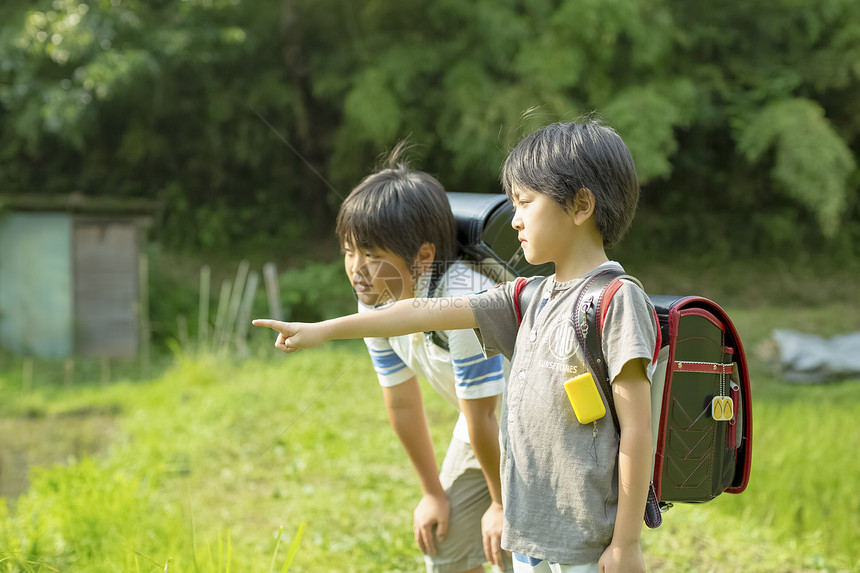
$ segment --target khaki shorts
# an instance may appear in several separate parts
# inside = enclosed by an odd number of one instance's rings
[[[436,556],[424,555],[427,573],[459,573],[478,567],[487,561],[483,549],[481,519],[491,503],[491,497],[480,465],[474,455],[470,444],[453,437],[440,470],[440,481],[447,494],[450,504],[448,531],[444,541],[436,543]],[[512,571],[512,565],[507,560],[506,571]]]

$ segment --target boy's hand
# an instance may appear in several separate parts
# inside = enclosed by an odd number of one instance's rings
[[[639,542],[619,543],[612,542],[603,553],[598,563],[599,573],[644,573],[646,570],[643,553]]]
[[[504,517],[504,512],[502,507],[499,503],[493,502],[482,517],[482,533],[484,550],[487,560],[493,565],[497,566],[501,571],[505,571],[505,565],[504,552],[501,546],[501,539]]]
[[[270,328],[279,333],[274,346],[285,353],[291,353],[303,349],[313,348],[322,344],[329,340],[325,333],[324,327],[319,323],[291,323],[268,319],[257,319],[252,321],[252,325]]]
[[[450,511],[450,502],[444,493],[440,496],[425,494],[414,511],[414,519],[413,528],[416,541],[423,554],[436,555],[435,541],[443,541],[447,533],[449,515]]]

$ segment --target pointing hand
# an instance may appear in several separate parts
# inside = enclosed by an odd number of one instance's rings
[[[285,353],[291,353],[299,350],[313,348],[324,343],[329,340],[325,335],[325,329],[318,323],[292,323],[268,319],[254,319],[252,325],[266,327],[279,332],[274,346]]]

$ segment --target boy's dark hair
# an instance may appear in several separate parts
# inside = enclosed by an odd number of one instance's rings
[[[632,156],[621,138],[613,129],[593,120],[581,123],[553,123],[524,138],[509,154],[504,165],[501,178],[506,194],[511,198],[514,184],[521,185],[551,198],[566,211],[572,206],[579,190],[585,188],[591,191],[595,199],[594,217],[596,226],[607,248],[619,241],[631,224],[639,198],[639,185]]]
[[[348,244],[363,249],[381,248],[392,252],[411,264],[423,243],[428,242],[434,244],[436,249],[435,260],[437,270],[443,268],[455,258],[457,252],[455,220],[444,188],[437,179],[425,172],[411,170],[406,162],[401,158],[408,146],[402,141],[390,153],[379,170],[364,178],[352,191],[344,201],[337,216],[336,233],[342,245]]]

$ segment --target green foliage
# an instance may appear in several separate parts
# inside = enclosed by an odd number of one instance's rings
[[[357,77],[353,88],[346,98],[344,105],[344,123],[341,129],[350,132],[357,134],[366,141],[378,147],[382,147],[397,137],[401,123],[401,115],[397,100],[386,84],[386,77],[379,70],[372,68],[365,71],[361,76]]]
[[[165,348],[167,341],[179,339],[177,317],[184,317],[190,328],[196,329],[198,323],[200,288],[198,276],[200,264],[192,259],[185,259],[171,255],[151,247],[148,252],[149,268],[149,318],[152,341],[158,348]],[[210,293],[209,305],[213,314],[218,303],[218,292],[214,287]]]
[[[113,552],[112,548],[127,543],[128,539],[123,532],[128,529],[128,516],[135,516],[136,526],[152,537],[165,539],[164,524],[170,521],[177,508],[159,508],[152,504],[150,485],[140,480],[140,476],[126,475],[118,468],[97,468],[91,460],[84,460],[61,471],[34,471],[32,486],[35,491],[49,492],[49,495],[34,499],[25,497],[16,509],[17,514],[34,515],[43,533],[38,542],[46,548],[67,546],[74,548],[74,557],[65,562],[54,562],[54,566],[62,569],[86,566]],[[124,562],[105,563],[115,569],[128,569],[131,559]],[[176,552],[177,540],[170,540],[164,546],[168,553]],[[139,547],[141,553],[146,554],[153,547]]]
[[[205,261],[195,257],[151,247],[148,252],[150,296],[149,317],[152,342],[156,352],[167,350],[186,352],[194,352],[208,346],[200,342],[198,329],[200,324],[201,268],[209,267],[208,315],[208,330],[205,334],[209,344],[214,344],[213,337],[218,326],[219,307],[226,324],[228,300],[220,300],[225,283],[231,295],[238,276],[237,264],[229,260],[214,259]],[[332,247],[318,258],[330,258],[331,262],[303,262],[299,259],[288,259],[293,265],[279,271],[278,282],[280,300],[285,320],[316,321],[356,312],[356,299],[344,271],[342,259]],[[270,248],[243,259],[239,266],[247,263],[249,273],[257,273],[258,279],[255,293],[250,307],[251,317],[270,316],[267,288],[263,274],[263,266],[272,261]],[[261,334],[252,329],[250,336]],[[242,288],[248,288],[247,279]]]
[[[335,207],[385,150],[407,136],[425,152],[422,168],[438,175],[451,191],[498,191],[498,170],[508,147],[539,125],[595,112],[621,133],[632,149],[644,190],[642,206],[671,228],[650,237],[661,248],[701,250],[714,244],[733,255],[805,248],[854,256],[860,184],[856,161],[860,132],[860,3],[847,0],[696,4],[683,0],[572,0],[380,1],[215,0],[184,2],[43,0],[5,4],[0,32],[0,186],[7,193],[72,191],[157,198],[164,203],[157,236],[171,246],[215,252],[246,242],[312,243],[330,223]],[[743,231],[726,235],[725,224],[743,217]]]
[[[817,103],[801,99],[790,99],[769,104],[743,129],[739,139],[739,149],[752,162],[758,162],[768,149],[775,149],[775,163],[772,173],[773,178],[786,192],[816,215],[823,232],[831,237],[839,230],[841,216],[845,213],[849,193],[848,178],[857,167],[850,150],[825,118],[824,111]]]
[[[310,263],[299,269],[291,269],[280,274],[279,282],[286,319],[305,322],[323,320],[355,312],[357,307],[356,299],[348,279],[345,274],[342,261],[338,259],[330,263]]]
[[[280,131],[291,128],[282,111],[294,98],[295,88],[281,79],[278,40],[278,1],[257,2],[251,10],[230,0],[172,3],[48,0],[18,10],[25,16],[7,20],[0,41],[0,118],[5,133],[14,134],[0,142],[0,184],[6,193],[82,191],[86,193],[149,197],[160,200],[164,206],[157,228],[159,237],[172,246],[221,250],[248,233],[249,226],[270,240],[293,240],[307,229],[305,221],[284,222],[291,209],[303,209],[322,220],[327,205],[305,200],[285,201],[281,192],[284,181],[311,191],[323,183],[300,176],[308,171],[255,114],[267,115]]]
[[[632,87],[621,92],[606,106],[604,113],[609,124],[613,126],[624,139],[635,158],[640,182],[645,183],[658,178],[665,178],[672,174],[671,158],[676,153],[678,144],[674,134],[674,130],[689,125],[696,96],[696,89],[688,79],[681,79],[676,81],[652,85]]]
[[[64,468],[35,470],[30,494],[21,498],[13,515],[9,513],[4,500],[0,499],[0,572],[39,571],[186,571],[218,573],[240,570],[253,571],[252,563],[261,564],[263,559],[240,555],[234,557],[230,535],[217,534],[198,546],[193,519],[189,524],[180,505],[165,501],[151,483],[146,483],[129,472],[106,463],[86,459]],[[282,572],[288,571],[298,549],[304,524],[301,524],[283,563]],[[268,571],[279,571],[274,566],[285,557],[278,552],[284,527],[280,527]],[[155,469],[147,472],[149,479],[162,475]]]
[[[732,509],[743,515],[756,515],[785,539],[793,539],[801,545],[808,545],[807,555],[835,555],[847,549],[840,567],[849,568],[860,564],[860,550],[851,532],[860,530],[860,518],[854,509],[860,506],[860,493],[848,485],[860,478],[860,466],[845,453],[857,450],[860,445],[857,433],[845,433],[845,427],[837,421],[848,419],[855,411],[858,397],[856,385],[833,388],[808,388],[798,389],[794,400],[786,404],[765,403],[755,411],[760,429],[756,432],[757,448],[774,451],[770,463],[762,464],[750,479],[759,484],[770,483],[770,487],[751,487],[748,497],[738,501]],[[814,433],[793,432],[784,421],[802,419],[808,403],[816,403],[816,408],[832,414],[816,422]],[[815,446],[820,443],[840,444],[834,453]],[[825,523],[846,523],[844,528],[829,529]],[[794,460],[790,452],[805,452],[799,460]],[[808,500],[806,504],[788,501],[798,498]]]

